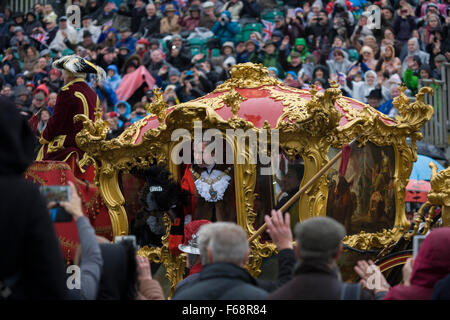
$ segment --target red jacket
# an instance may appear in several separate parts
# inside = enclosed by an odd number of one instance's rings
[[[394,286],[385,297],[386,300],[427,300],[431,299],[433,288],[436,283],[450,273],[450,227],[444,227],[435,229],[426,237],[421,246],[414,263],[410,282],[410,286],[400,285]]]
[[[82,78],[77,78],[63,87],[58,95],[52,116],[49,120],[45,129],[42,133],[40,141],[43,146],[36,160],[45,160],[66,161],[72,153],[76,153],[79,161],[84,156],[84,152],[78,148],[75,139],[76,135],[82,130],[82,122],[74,123],[73,119],[76,114],[86,114],[91,120],[95,120],[94,114],[97,103],[97,95]]]

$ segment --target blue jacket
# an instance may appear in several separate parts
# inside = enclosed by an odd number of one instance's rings
[[[141,120],[147,116],[148,115],[147,113],[144,115],[140,115],[142,116],[136,115],[132,118],[131,117],[130,122],[131,124],[140,120]]]
[[[221,14],[226,14],[230,21],[222,25],[221,22],[217,21],[214,25],[212,29],[213,34],[214,33],[215,37],[219,39],[220,41],[220,45],[224,45],[222,44],[227,41],[231,41],[236,44],[236,37],[239,31],[239,26],[237,22],[231,21],[231,16],[230,12],[226,10]]]
[[[115,92],[112,88],[110,83],[107,81],[102,81],[102,87],[98,86],[94,89],[100,101],[106,99],[107,101],[108,106],[113,106],[115,105],[117,101],[117,97]],[[91,88],[92,86],[92,81],[90,84]]]
[[[124,124],[125,122],[123,121],[128,121],[130,117],[132,110],[131,105],[126,101],[121,100],[116,103],[114,107],[114,111],[119,115],[118,127],[121,128]],[[119,114],[118,110],[118,106],[119,104],[123,104],[126,106],[126,110],[124,114],[123,115]]]
[[[109,32],[113,32],[115,35],[115,36],[117,40],[118,36],[116,29],[111,27],[106,30],[106,32],[102,32],[99,37],[97,41],[98,44],[104,42],[102,41],[106,40],[106,38]]]
[[[109,65],[107,68],[107,72],[108,70],[112,70],[116,73],[110,79],[109,76],[107,81],[108,81],[111,87],[115,92],[116,90],[120,84],[122,79],[118,72],[117,66],[115,65]]]
[[[378,111],[382,112],[384,114],[388,115],[393,106],[393,99],[391,99],[386,102],[382,104],[378,107]]]
[[[134,53],[136,49],[136,46],[137,40],[131,36],[126,39],[127,40],[122,40],[122,39],[116,43],[116,48],[120,48],[122,46],[127,46],[130,52],[130,53]]]

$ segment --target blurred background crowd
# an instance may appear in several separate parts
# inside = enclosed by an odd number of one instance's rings
[[[165,101],[171,106],[191,100],[210,92],[229,77],[229,71],[234,64],[249,62],[260,63],[269,69],[270,75],[293,87],[308,88],[312,84],[324,89],[329,86],[329,80],[336,80],[345,95],[370,104],[387,115],[394,116],[397,111],[392,104],[392,99],[399,95],[399,85],[403,82],[407,87],[406,95],[415,95],[421,79],[441,79],[441,66],[450,59],[450,41],[448,35],[450,23],[448,0],[430,1],[418,0],[384,0],[373,2],[362,0],[231,0],[224,2],[220,0],[148,0],[75,0],[71,1],[45,1],[36,3],[28,12],[12,11],[8,6],[0,9],[0,78],[1,94],[8,97],[26,117],[39,112],[38,136],[43,130],[55,104],[57,92],[63,85],[60,72],[51,66],[52,61],[63,55],[77,54],[104,68],[109,78],[99,83],[94,79],[86,79],[98,95],[107,118],[112,126],[109,138],[117,136],[128,125],[147,116],[146,105],[152,101],[152,88],[157,87],[162,89]],[[66,11],[71,4],[80,7],[79,26]],[[378,6],[379,10],[373,10],[372,4]],[[143,77],[144,81],[133,81]]]

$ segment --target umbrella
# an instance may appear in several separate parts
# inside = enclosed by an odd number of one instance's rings
[[[420,155],[424,155],[430,157],[434,159],[447,161],[447,158],[444,152],[434,144],[427,143],[423,141],[418,141],[417,143],[416,141],[417,149],[417,153]],[[410,138],[407,138],[408,143],[410,143]]]
[[[428,193],[431,189],[431,185],[429,181],[421,180],[410,179],[408,184],[406,187],[406,193],[405,202],[418,202],[422,203],[426,202]]]
[[[423,142],[419,142],[417,143],[418,151],[417,149],[418,154],[427,156],[438,160],[442,160],[447,161],[447,159],[445,153],[440,149],[437,146]]]
[[[433,159],[429,157],[421,155],[417,155],[417,161],[413,164],[413,168],[409,179],[420,180],[425,180],[429,181],[431,178],[431,174],[432,172],[430,166],[429,168],[429,163],[432,162],[436,164],[438,169],[438,171],[444,170],[443,166]]]
[[[143,83],[147,84],[148,88],[153,89],[155,83],[154,79],[149,72],[144,66],[140,66],[139,68],[123,77],[121,82],[119,86],[116,90],[117,99],[127,101],[133,94]]]

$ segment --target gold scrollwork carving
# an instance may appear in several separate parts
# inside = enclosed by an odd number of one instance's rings
[[[432,176],[430,181],[431,189],[428,195],[428,200],[432,205],[441,206],[442,222],[443,226],[450,226],[450,167],[438,172],[436,164],[430,162],[430,166],[432,169]]]
[[[217,87],[214,92],[230,91],[236,88],[257,88],[265,85],[274,86],[283,86],[282,82],[273,77],[269,77],[267,68],[263,67],[262,64],[245,63],[233,66],[230,72],[231,77],[222,84]]]
[[[168,244],[171,225],[169,216],[166,213],[163,218],[166,227],[166,231],[165,235],[161,238],[163,246],[159,248],[155,247],[151,247],[145,246],[138,251],[138,255],[145,257],[152,261],[156,263],[163,264],[166,270],[166,276],[170,283],[170,296],[172,296],[176,288],[176,286],[183,278],[186,262],[186,254],[181,254],[177,256],[173,256],[170,252]]]
[[[240,108],[240,103],[246,99],[240,95],[235,89],[233,89],[222,96],[221,95],[222,100],[226,105],[230,107],[234,117],[237,117],[238,112]]]

